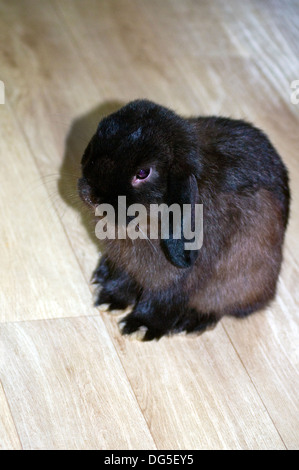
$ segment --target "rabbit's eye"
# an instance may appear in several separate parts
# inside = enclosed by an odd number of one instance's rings
[[[150,167],[149,169],[140,169],[136,175],[136,179],[142,180],[146,179],[149,175],[151,171]]]
[[[136,186],[140,184],[144,181],[148,179],[152,172],[152,169],[150,168],[146,168],[144,169],[140,169],[133,178],[132,182],[131,182],[133,186]]]

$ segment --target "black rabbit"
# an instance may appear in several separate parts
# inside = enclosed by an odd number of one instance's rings
[[[111,309],[123,309],[132,304],[134,310],[121,321],[122,334],[138,333],[145,340],[157,339],[166,334],[182,332],[201,332],[214,325],[225,315],[243,317],[266,306],[274,296],[282,259],[282,246],[288,219],[290,198],[287,171],[279,156],[263,132],[244,121],[218,117],[182,118],[170,110],[146,100],[138,100],[130,103],[101,121],[82,158],[82,176],[78,183],[80,196],[93,210],[102,203],[111,204],[117,212],[118,196],[126,196],[126,205],[138,203],[148,207],[152,204],[183,205],[190,204],[194,224],[194,211],[197,204],[203,204],[203,243],[199,250],[186,249],[183,228],[179,240],[173,236],[176,229],[174,218],[170,217],[170,234],[168,238],[148,239],[115,238],[105,240],[106,250],[95,273],[94,280],[102,285],[96,305],[108,303]]]

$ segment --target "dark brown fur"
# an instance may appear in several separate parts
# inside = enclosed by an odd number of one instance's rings
[[[184,120],[170,111],[146,101],[139,101],[130,104],[102,122],[83,158],[83,177],[78,184],[81,197],[92,206],[105,201],[115,204],[115,195],[127,195],[129,203],[136,202],[147,204],[165,202],[183,204],[195,201],[203,204],[203,246],[199,251],[187,253],[182,244],[173,244],[173,240],[107,240],[105,254],[95,274],[96,279],[103,287],[96,304],[109,303],[114,308],[125,308],[132,303],[133,311],[123,321],[122,330],[126,335],[145,328],[145,341],[171,333],[201,331],[214,324],[224,315],[243,317],[266,306],[274,297],[282,259],[282,247],[289,209],[289,193],[287,172],[280,158],[264,134],[246,122],[213,117]],[[159,178],[138,190],[132,189],[129,184],[137,169],[146,165],[155,167]],[[130,140],[130,135],[141,126],[145,133],[139,143]],[[116,173],[121,164],[120,175]]]

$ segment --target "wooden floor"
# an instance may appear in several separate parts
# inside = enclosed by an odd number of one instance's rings
[[[299,449],[299,240],[299,105],[291,103],[291,81],[299,79],[299,2],[289,1],[111,0],[0,0],[0,78],[5,84],[6,102],[0,105],[1,303],[0,322],[0,449]],[[266,131],[289,167],[292,193],[292,212],[286,240],[284,261],[277,298],[266,310],[243,321],[226,318],[214,330],[196,338],[164,338],[158,342],[140,343],[120,336],[116,318],[94,308],[89,281],[99,253],[92,222],[83,214],[76,195],[76,179],[81,154],[99,119],[130,100],[143,96],[186,115],[215,114],[248,119]]]

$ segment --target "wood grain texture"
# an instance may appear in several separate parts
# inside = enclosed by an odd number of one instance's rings
[[[2,217],[1,230],[1,307],[0,344],[1,358],[0,379],[4,387],[0,391],[1,416],[0,439],[2,448],[60,448],[261,449],[299,448],[299,417],[298,376],[299,354],[298,286],[299,178],[298,143],[299,106],[290,102],[290,82],[299,78],[298,41],[299,3],[293,0],[288,2],[167,0],[81,0],[47,1],[30,0],[5,2],[0,0],[0,78],[6,86],[6,106],[0,106],[1,158],[0,188]],[[266,310],[243,321],[226,318],[216,329],[198,338],[165,338],[156,343],[140,344],[120,336],[115,318],[93,308],[88,281],[96,264],[100,246],[96,243],[92,221],[82,211],[75,193],[80,157],[99,118],[132,99],[141,97],[151,99],[185,114],[220,114],[252,121],[268,133],[290,170],[292,197],[291,218],[286,238],[285,257],[276,300]]]
[[[19,127],[13,117],[8,105],[0,108],[1,142],[1,162],[0,187],[2,214],[3,218],[0,229],[1,235],[1,265],[0,269],[1,285],[1,304],[0,321],[15,321],[55,317],[81,316],[88,313],[86,306],[89,302],[90,294],[59,220],[43,184],[25,140]],[[64,292],[63,297],[58,294]]]
[[[18,450],[22,449],[15,426],[13,420],[9,407],[1,382],[0,383],[0,414],[1,418],[0,423],[0,450]]]
[[[1,325],[0,333],[5,349],[5,360],[1,365],[1,374],[5,375],[7,368],[11,371],[10,377],[4,377],[4,388],[8,394],[13,415],[24,449],[107,449],[112,448],[121,449],[126,448],[133,449],[146,447],[154,450],[155,446],[138,406],[134,395],[128,387],[127,378],[119,364],[117,355],[106,335],[106,342],[103,332],[103,325],[100,318],[90,317],[86,318],[61,319],[42,321],[11,323]]]

